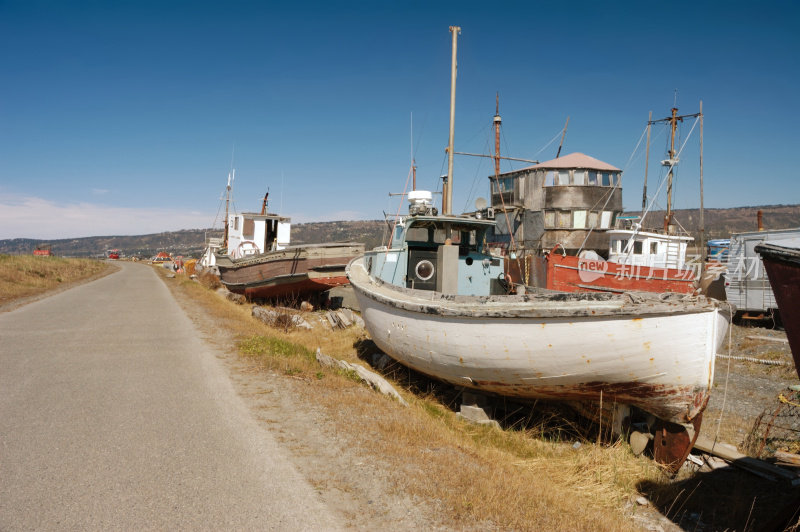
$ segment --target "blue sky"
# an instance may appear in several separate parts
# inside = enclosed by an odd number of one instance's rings
[[[704,107],[704,173],[707,207],[719,207],[800,202],[800,181],[796,167],[800,84],[800,4],[788,1],[744,2],[497,2],[427,2],[299,3],[172,1],[0,1],[0,238],[65,238],[96,235],[137,234],[212,226],[231,165],[236,168],[234,195],[238,210],[256,210],[269,187],[272,208],[297,222],[379,218],[398,209],[398,199],[387,194],[403,191],[410,164],[412,113],[419,188],[436,189],[446,168],[449,102],[450,25],[460,25],[455,150],[488,153],[492,148],[490,126],[498,91],[503,125],[503,154],[541,160],[553,159],[567,115],[570,121],[562,154],[579,151],[624,169],[623,194],[626,209],[640,208],[645,145],[629,163],[651,110],[656,118],[666,117],[676,98],[681,113],[696,113],[701,99]],[[459,156],[455,164],[454,210],[470,209],[477,195],[487,197],[491,161]],[[687,142],[676,184],[676,207],[698,206],[698,128]],[[660,172],[653,162],[664,158],[665,135],[655,132],[651,152],[650,191]],[[524,165],[503,163],[504,171]]]

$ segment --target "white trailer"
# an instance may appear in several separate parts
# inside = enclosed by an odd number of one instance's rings
[[[771,230],[731,234],[725,285],[727,300],[735,305],[740,312],[764,314],[771,313],[778,308],[760,256],[754,249],[756,245],[763,243],[770,243],[783,246],[796,247],[800,246],[800,228]]]

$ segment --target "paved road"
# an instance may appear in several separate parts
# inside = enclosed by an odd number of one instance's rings
[[[340,521],[324,507],[314,489],[295,470],[288,455],[264,427],[257,425],[236,394],[212,347],[202,342],[192,324],[150,267],[122,262],[122,271],[0,315],[0,530],[140,530],[147,529],[282,530],[339,529]]]

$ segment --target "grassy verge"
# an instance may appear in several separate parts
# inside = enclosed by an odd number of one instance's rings
[[[459,529],[488,528],[520,530],[634,530],[649,522],[631,519],[634,513],[653,522],[653,512],[628,502],[644,494],[653,506],[677,522],[690,515],[690,525],[713,523],[707,530],[751,529],[778,504],[756,500],[749,488],[768,490],[746,473],[683,474],[677,479],[670,478],[649,458],[633,456],[627,444],[617,442],[595,443],[595,435],[573,428],[570,420],[531,413],[530,407],[501,430],[468,424],[455,417],[452,389],[432,381],[425,383],[400,366],[384,373],[410,404],[408,409],[385,397],[368,391],[346,374],[318,366],[313,355],[318,346],[325,354],[361,364],[358,353],[369,354],[368,339],[363,331],[273,330],[250,316],[250,306],[233,304],[199,284],[179,277],[171,284],[209,312],[218,326],[226,328],[236,337],[239,354],[265,370],[304,382],[296,389],[335,424],[337,434],[385,468],[396,490],[434,503],[448,526]]]
[[[89,278],[100,273],[108,268],[108,264],[96,260],[86,259],[49,257],[26,255],[10,255],[0,254],[0,305],[20,299],[39,295],[55,288],[63,286],[69,283]]]

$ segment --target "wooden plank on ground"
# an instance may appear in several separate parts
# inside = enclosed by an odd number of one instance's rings
[[[710,438],[700,435],[695,443],[694,448],[719,457],[729,461],[735,466],[749,471],[757,475],[774,480],[779,478],[791,481],[793,485],[800,483],[800,478],[797,473],[791,472],[777,466],[755,458],[750,457],[740,452],[732,445],[720,442],[715,442]]]
[[[746,339],[753,340],[761,340],[774,342],[788,344],[788,339],[782,338],[777,338],[768,336],[756,335],[752,335],[750,336],[746,336]]]

